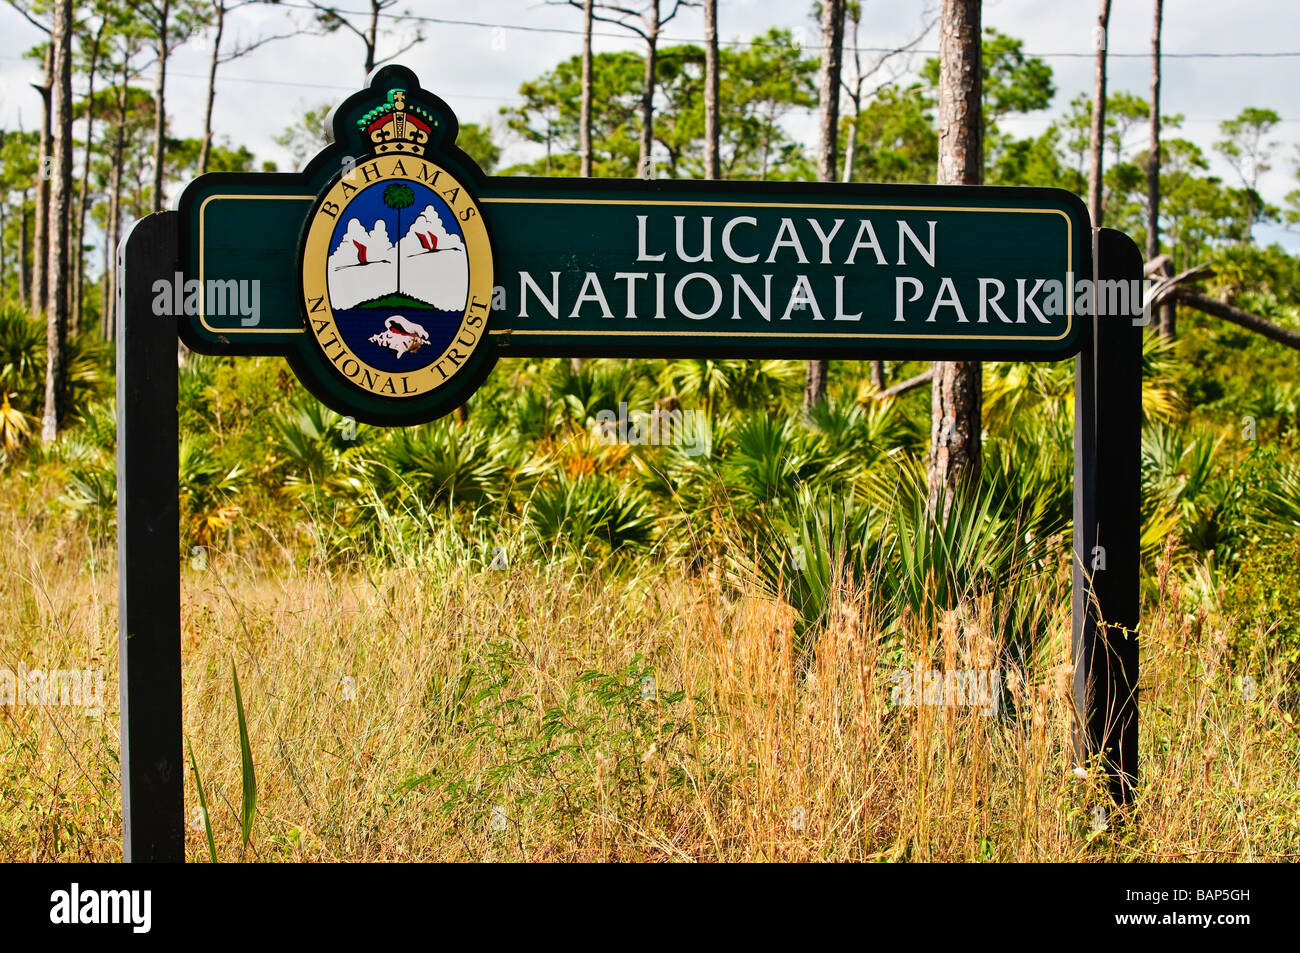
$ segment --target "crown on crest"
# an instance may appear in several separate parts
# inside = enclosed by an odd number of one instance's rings
[[[438,123],[432,114],[417,105],[407,105],[405,89],[389,90],[386,102],[363,115],[358,121],[358,125],[376,153],[381,155],[394,154],[421,156],[425,153],[431,134]]]

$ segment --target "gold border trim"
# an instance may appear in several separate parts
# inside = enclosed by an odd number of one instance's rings
[[[598,205],[764,208],[842,210],[945,212],[985,212],[1019,214],[1056,214],[1065,219],[1067,228],[1066,273],[1073,274],[1073,223],[1066,211],[1055,209],[972,206],[933,206],[844,203],[760,202],[727,200],[697,201],[610,199],[526,198],[491,197],[480,199],[483,204]],[[934,340],[1015,342],[1024,341],[1047,343],[1063,340],[1073,331],[1073,293],[1067,297],[1066,329],[1055,337],[995,335],[930,335],[870,333],[815,333],[688,331],[576,331],[533,329],[498,329],[490,331],[489,335],[562,336],[583,337],[630,336],[794,339],[799,340],[810,338],[911,340],[920,342]]]
[[[313,218],[307,224],[299,288],[307,322],[306,330],[314,337],[323,355],[340,376],[359,389],[381,397],[412,398],[438,391],[461,372],[485,339],[494,282],[494,257],[482,214],[474,194],[446,168],[422,156],[390,154],[366,161],[374,164],[377,177],[355,186],[350,180],[336,179],[322,197]],[[333,233],[354,201],[386,180],[422,184],[435,194],[453,218],[463,237],[466,274],[466,299],[456,331],[441,354],[428,363],[408,371],[382,371],[356,354],[337,324],[329,289],[328,263]],[[381,385],[369,386],[361,382],[363,371],[373,372],[374,379],[386,378],[390,391]],[[328,353],[324,334],[331,332],[342,350],[336,357]],[[384,175],[378,163],[390,160],[403,168],[400,177],[394,170]],[[406,171],[405,165],[423,166],[426,174],[421,177]],[[343,370],[350,359],[359,367],[355,376]],[[327,222],[324,205],[333,204],[337,209]],[[318,298],[322,308],[320,314],[310,308],[312,298]],[[462,344],[459,338],[469,332],[474,335],[472,343]],[[482,314],[472,314],[476,302],[484,302]],[[449,373],[441,368],[445,360],[452,360],[453,368]],[[401,378],[403,391],[397,393],[394,381]],[[450,358],[466,349],[459,362]],[[403,236],[399,235],[393,247],[398,250]]]
[[[708,201],[479,197],[478,204],[591,205],[701,207],[773,208],[834,210],[984,212],[1018,214],[1057,214],[1065,219],[1067,228],[1067,273],[1073,274],[1073,221],[1064,210],[983,206],[935,206],[839,203],[761,202],[724,200]],[[496,329],[489,331],[489,336],[624,337],[656,336],[786,340],[791,339],[891,340],[1028,341],[1049,343],[1067,338],[1073,329],[1073,297],[1071,293],[1067,298],[1067,325],[1063,333],[1055,337],[990,335],[930,335],[922,337],[912,334],[809,332],[797,334],[782,332],[668,331],[609,331],[526,329]],[[317,195],[256,195],[223,192],[206,197],[199,208],[199,281],[205,285],[205,212],[209,203],[222,199],[316,201]],[[205,300],[201,300],[198,318],[203,327],[213,334],[305,334],[307,329],[239,328],[217,329],[208,323],[204,312]]]
[[[198,279],[202,288],[206,288],[205,223],[204,213],[211,202],[226,199],[253,200],[294,200],[314,202],[318,196],[281,194],[263,195],[243,193],[221,193],[206,197],[200,205],[198,214],[199,226],[199,272]],[[240,335],[273,333],[278,334],[305,334],[305,328],[291,329],[261,328],[246,327],[221,329],[212,327],[206,320],[205,310],[206,304],[206,294],[200,295],[199,321],[206,330],[217,335]]]

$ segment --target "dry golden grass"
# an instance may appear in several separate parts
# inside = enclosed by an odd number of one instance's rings
[[[1009,860],[1276,859],[1300,854],[1299,737],[1267,677],[1249,701],[1225,656],[1227,635],[1220,622],[1182,611],[1173,576],[1143,622],[1142,781],[1130,816],[1095,826],[1092,808],[1106,803],[1095,778],[1081,781],[1071,772],[1066,617],[1040,671],[1005,673],[1015,708],[991,719],[971,708],[895,707],[889,697],[894,669],[861,594],[844,594],[806,672],[795,659],[789,613],[769,601],[661,566],[633,579],[542,567],[439,576],[433,569],[342,573],[229,556],[183,574],[185,734],[202,776],[220,860]],[[112,552],[11,501],[0,509],[0,668],[103,668],[107,687],[105,711],[92,718],[73,708],[0,705],[0,860],[120,859],[116,670],[116,584]],[[987,605],[943,618],[936,631],[907,631],[902,652],[948,668],[979,667],[995,657]],[[257,816],[250,848],[240,849],[241,775],[231,661],[238,667],[257,774]],[[189,859],[208,857],[192,775],[186,774]]]

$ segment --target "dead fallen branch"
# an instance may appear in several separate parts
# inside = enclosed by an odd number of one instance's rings
[[[1263,317],[1218,300],[1195,290],[1189,285],[1213,276],[1214,270],[1206,264],[1196,266],[1176,275],[1172,275],[1172,264],[1169,255],[1161,255],[1145,263],[1144,274],[1148,277],[1163,275],[1148,292],[1148,307],[1153,308],[1168,299],[1210,315],[1231,322],[1291,348],[1300,350],[1300,332],[1276,324]]]
[[[1185,287],[1177,287],[1173,292],[1174,298],[1178,303],[1241,326],[1291,348],[1300,350],[1300,331],[1282,327],[1258,315],[1246,311]]]
[[[1167,297],[1175,296],[1177,290],[1181,287],[1213,277],[1215,273],[1213,269],[1206,265],[1198,265],[1176,275],[1172,274],[1172,270],[1159,271],[1164,276],[1152,286],[1148,293],[1149,307],[1159,306]],[[1146,273],[1148,277],[1157,272],[1148,269]],[[1168,256],[1160,256],[1167,260]]]

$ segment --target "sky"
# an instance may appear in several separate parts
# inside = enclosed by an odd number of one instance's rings
[[[1293,0],[1165,0],[1162,112],[1185,114],[1181,133],[1210,152],[1221,122],[1248,106],[1272,108],[1283,117],[1274,167],[1260,182],[1265,199],[1278,204],[1297,185],[1295,163],[1300,135],[1300,5]],[[394,7],[422,17],[476,23],[423,22],[424,40],[397,60],[415,70],[424,85],[449,102],[462,122],[496,122],[499,108],[519,102],[518,87],[580,51],[581,12],[569,6],[533,0],[409,0]],[[364,52],[360,40],[345,32],[275,41],[221,68],[214,118],[214,131],[284,169],[294,167],[289,155],[272,139],[306,109],[339,100],[364,83]],[[1003,127],[1022,136],[1036,134],[1092,84],[1092,37],[1097,4],[1084,0],[984,0],[983,24],[1024,40],[1026,52],[1048,59],[1058,92],[1050,110],[1002,121]],[[0,127],[33,129],[38,123],[39,98],[29,84],[39,78],[39,67],[22,56],[44,36],[7,5],[0,6]],[[1114,0],[1109,35],[1109,88],[1148,96],[1151,0]],[[719,33],[723,41],[746,40],[774,25],[790,28],[814,46],[819,33],[808,2],[781,0],[719,0]],[[208,49],[200,40],[181,47],[170,62],[167,106],[172,135],[199,136],[202,128]],[[864,0],[860,45],[890,48],[914,38],[922,19],[923,0]],[[311,19],[304,0],[283,0],[277,7],[249,6],[229,16],[224,43],[278,33]],[[687,8],[664,28],[664,44],[703,37],[702,12]],[[381,58],[406,44],[416,25],[389,20],[378,51]],[[596,51],[633,48],[633,41],[610,26],[597,24]],[[1262,225],[1255,236],[1300,251],[1300,233]],[[509,140],[503,129],[496,138],[506,147],[505,164],[530,157],[529,145]],[[1294,52],[1290,57],[1181,57],[1176,54]],[[933,29],[910,64],[916,69],[938,42]],[[1235,182],[1232,169],[1215,156],[1213,172]],[[792,125],[792,131],[811,142],[813,121]],[[342,10],[360,10],[369,5],[363,0],[338,0]]]

